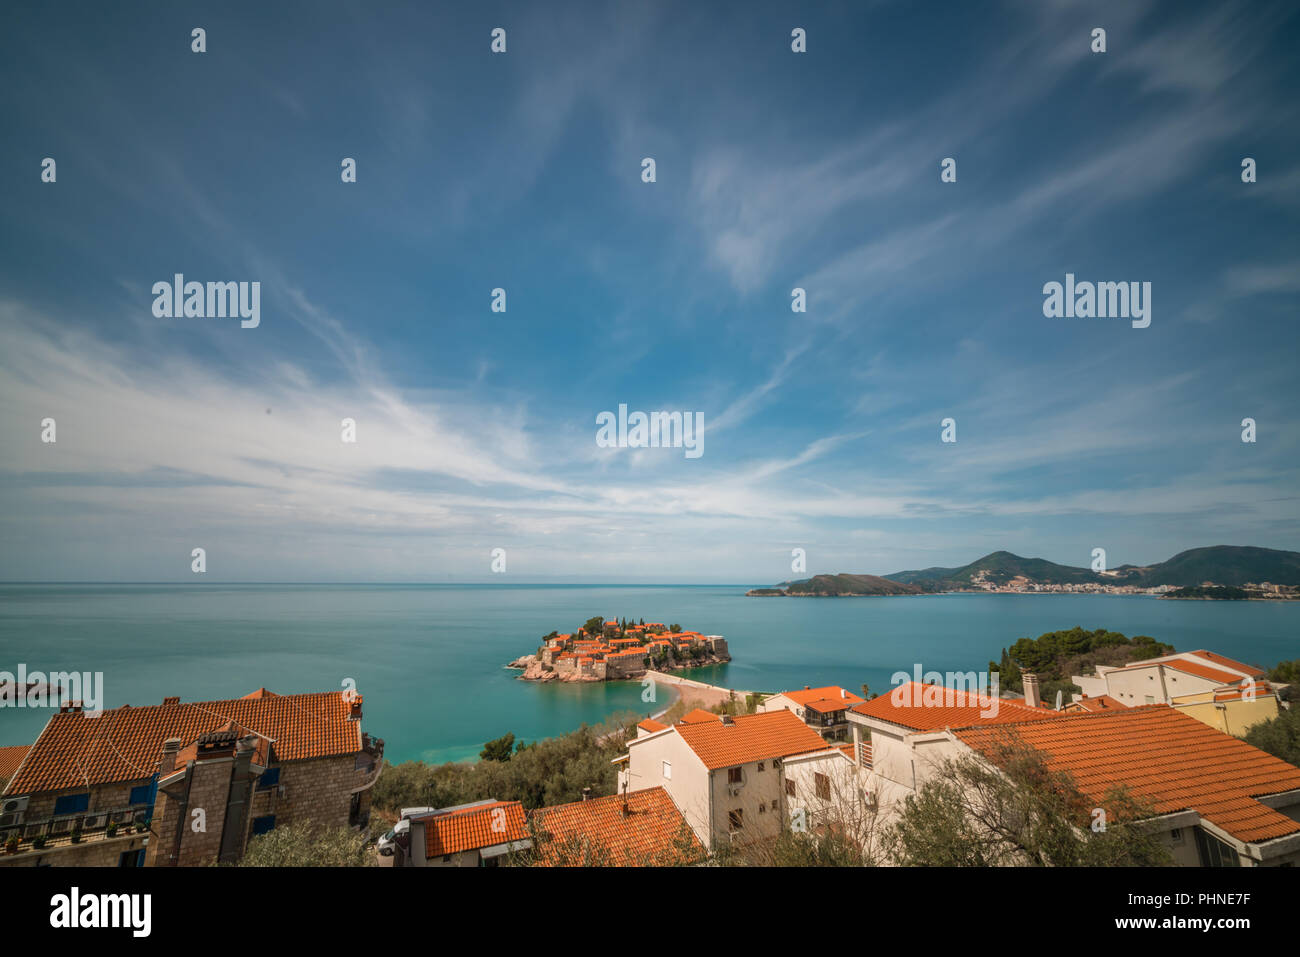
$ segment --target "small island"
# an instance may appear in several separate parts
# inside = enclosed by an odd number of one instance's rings
[[[929,593],[929,589],[915,584],[902,583],[872,575],[843,573],[834,575],[820,574],[805,580],[784,583],[785,587],[768,587],[752,589],[745,593],[747,597],[854,597],[916,595]]]
[[[641,678],[648,672],[666,672],[731,661],[726,639],[722,636],[683,630],[679,624],[666,625],[658,622],[606,620],[596,615],[571,633],[552,632],[544,637],[536,652],[516,659],[505,667],[524,671],[520,679],[542,681],[602,681]]]

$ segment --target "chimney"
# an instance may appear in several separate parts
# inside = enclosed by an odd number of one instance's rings
[[[182,743],[180,738],[173,737],[165,740],[163,744],[162,753],[162,759],[160,763],[160,773],[165,774],[169,773],[175,769],[177,756],[179,753]]]
[[[80,713],[83,709],[83,700],[69,700],[62,702],[60,709],[60,713]]]
[[[840,695],[842,699],[847,698],[848,694],[847,689],[840,688]]]
[[[810,686],[806,684],[803,690],[810,690]]]
[[[725,726],[730,726],[734,725],[734,720],[732,716],[728,714],[721,716],[721,724]]]
[[[360,721],[362,717],[362,708],[363,698],[361,695],[353,693],[350,699],[347,699],[349,708],[348,715],[348,720]]]
[[[588,786],[582,788],[582,799],[584,802],[590,800],[591,794],[591,788]]]
[[[179,705],[179,696],[171,696],[169,697],[164,697],[162,704],[165,706],[172,705]]]
[[[1022,679],[1026,704],[1031,707],[1036,708],[1040,707],[1041,701],[1040,690],[1038,677],[1035,673],[1025,672],[1022,675]]]

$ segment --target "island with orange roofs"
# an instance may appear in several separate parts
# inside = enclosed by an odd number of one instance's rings
[[[597,615],[571,633],[552,632],[544,637],[536,652],[515,659],[506,667],[523,671],[521,679],[541,681],[602,681],[641,678],[648,672],[665,672],[726,662],[731,660],[726,639],[722,636],[684,630],[678,624],[612,619],[608,621]]]

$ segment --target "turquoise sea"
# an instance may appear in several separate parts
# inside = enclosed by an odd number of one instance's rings
[[[1206,648],[1261,666],[1300,656],[1300,603],[1170,601],[1141,596],[959,594],[917,597],[841,599],[745,598],[747,586],[355,585],[13,585],[0,585],[0,671],[15,672],[20,661],[30,670],[103,672],[105,707],[159,703],[170,694],[189,701],[236,697],[263,686],[278,692],[334,690],[351,677],[365,698],[364,728],[385,740],[390,760],[475,758],[484,741],[509,732],[528,740],[559,734],[621,710],[647,714],[672,700],[662,689],[657,704],[644,703],[639,683],[565,685],[524,683],[502,665],[537,646],[539,637],[555,628],[567,632],[592,615],[661,621],[728,637],[734,661],[693,675],[731,688],[769,690],[835,683],[857,690],[864,681],[880,692],[897,670],[981,670],[1015,639],[1075,625],[1149,635],[1185,650]],[[49,718],[49,710],[0,708],[0,746],[31,743]]]

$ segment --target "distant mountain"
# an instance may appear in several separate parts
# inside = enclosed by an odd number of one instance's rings
[[[1239,586],[1249,582],[1291,585],[1300,585],[1300,552],[1244,546],[1220,546],[1188,549],[1163,562],[1149,567],[1123,566],[1117,569],[1126,583],[1140,584],[1146,587],[1164,584],[1186,587],[1195,586],[1207,581],[1224,586]]]
[[[1021,557],[1005,551],[994,552],[967,565],[955,568],[936,567],[898,572],[882,577],[899,583],[935,587],[943,583],[968,584],[982,571],[987,581],[1003,584],[1020,575],[1039,584],[1103,583],[1154,587],[1159,585],[1196,586],[1207,581],[1226,586],[1239,586],[1248,582],[1300,585],[1300,552],[1245,546],[1211,546],[1184,551],[1164,562],[1149,566],[1124,565],[1112,570],[1113,574],[1101,575],[1088,569],[1061,565],[1041,559]]]
[[[906,571],[884,576],[886,579],[912,584],[943,581],[969,584],[982,571],[986,580],[1003,585],[1019,575],[1036,582],[1056,584],[1081,583],[1107,580],[1090,570],[1061,565],[1042,559],[1021,557],[1006,551],[996,551],[967,565],[956,568],[934,568],[917,571]]]
[[[836,575],[820,574],[806,580],[788,582],[785,588],[760,588],[746,593],[751,596],[821,597],[838,597],[911,595],[925,593],[928,589],[916,585],[892,581],[879,576],[841,573]]]

